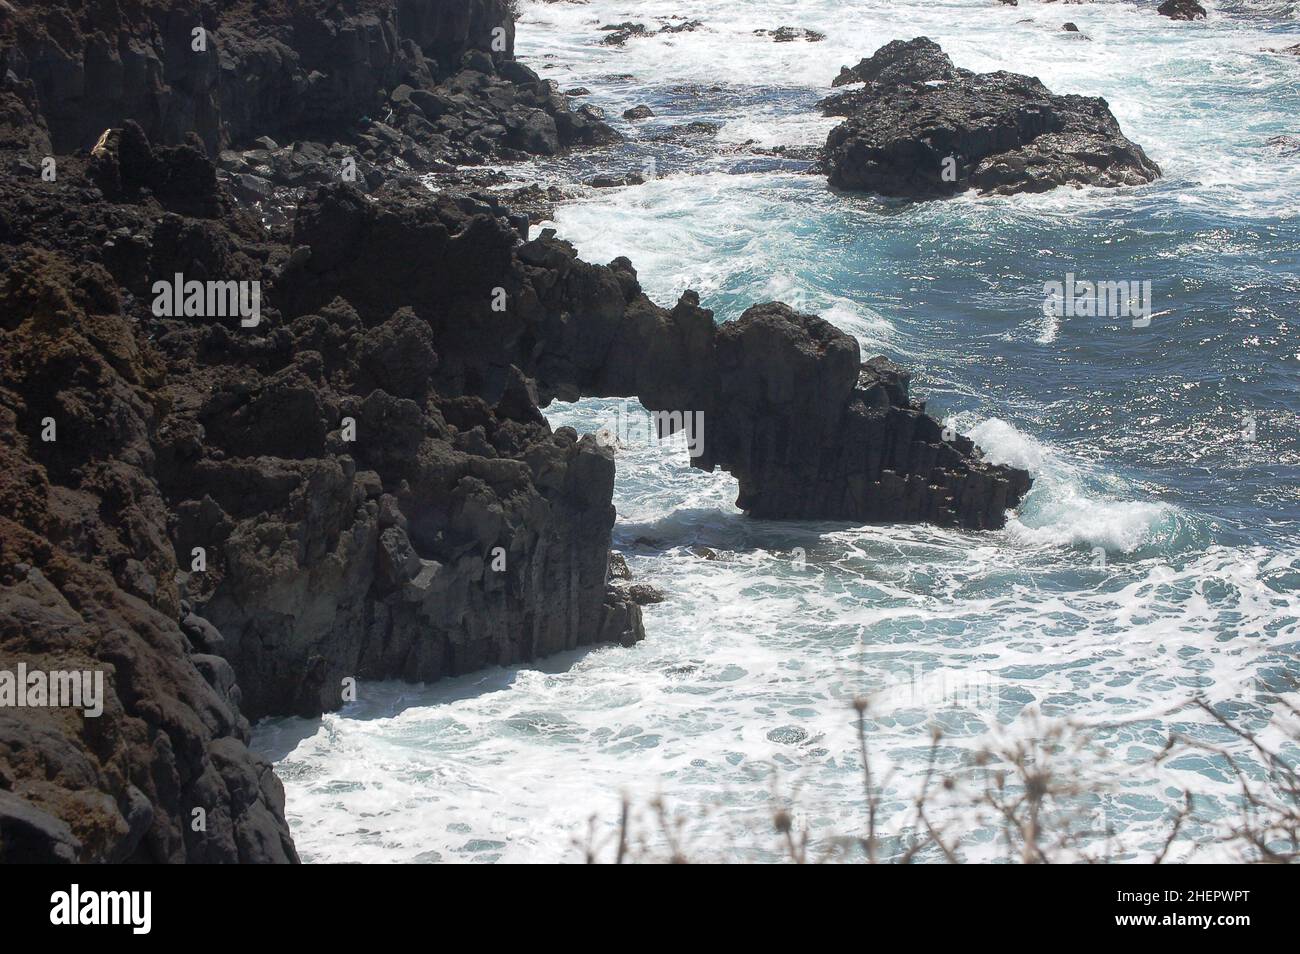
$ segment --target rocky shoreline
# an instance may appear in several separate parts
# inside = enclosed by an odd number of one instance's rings
[[[909,374],[880,357],[863,363],[856,340],[821,319],[768,302],[721,326],[689,291],[670,309],[649,300],[627,258],[596,266],[546,231],[530,240],[528,213],[455,178],[464,164],[608,143],[618,134],[514,60],[511,5],[495,0],[358,0],[352,3],[179,4],[139,0],[91,10],[70,2],[3,14],[0,177],[0,428],[0,665],[105,671],[108,697],[97,718],[64,708],[0,709],[0,860],[295,862],[280,783],[269,765],[248,750],[249,719],[336,709],[364,679],[427,681],[600,642],[634,643],[645,636],[639,603],[654,601],[610,569],[614,453],[594,437],[550,427],[538,408],[586,396],[636,397],[653,412],[699,414],[707,424],[696,466],[737,476],[740,506],[756,518],[925,521],[977,530],[999,527],[1030,486],[1025,471],[986,463],[969,439],[946,431],[909,393]],[[447,173],[436,192],[416,180],[427,171]]]

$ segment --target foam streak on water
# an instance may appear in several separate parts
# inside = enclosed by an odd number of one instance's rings
[[[646,609],[647,641],[424,686],[363,684],[361,701],[320,720],[277,719],[258,727],[256,743],[278,761],[297,844],[307,860],[575,860],[590,817],[608,833],[623,795],[709,813],[688,828],[702,852],[771,858],[773,793],[792,795],[815,838],[862,830],[861,783],[851,699],[873,694],[872,748],[898,771],[886,823],[898,827],[934,724],[944,727],[943,766],[960,766],[988,732],[1034,733],[1030,713],[1092,727],[1104,757],[1079,775],[1112,788],[1092,806],[1135,845],[1159,843],[1158,826],[1186,785],[1225,805],[1232,782],[1214,758],[1182,758],[1154,773],[1143,765],[1174,730],[1220,739],[1199,715],[1173,709],[1198,693],[1225,704],[1246,727],[1272,733],[1269,699],[1300,674],[1300,341],[1300,190],[1290,157],[1267,140],[1300,133],[1298,65],[1260,50],[1300,42],[1293,3],[1219,3],[1209,24],[1172,24],[1145,3],[1006,6],[981,2],[710,2],[677,6],[597,0],[587,4],[524,4],[519,54],[564,87],[584,85],[612,115],[643,101],[658,113],[616,150],[534,166],[540,179],[593,169],[654,167],[645,186],[595,192],[560,208],[552,225],[594,262],[629,255],[648,293],[665,305],[690,286],[726,321],[755,301],[779,298],[826,317],[862,343],[913,368],[933,411],[976,439],[991,459],[1030,468],[1036,486],[1003,532],[750,521],[735,510],[733,479],[691,470],[681,443],[619,449],[615,540],[638,578],[664,589],[669,601]],[[963,67],[1031,72],[1057,91],[1105,95],[1124,128],[1166,171],[1165,179],[1138,190],[1062,190],[1038,196],[907,205],[833,194],[794,165],[717,147],[656,143],[648,137],[686,120],[719,121],[721,143],[816,144],[832,124],[810,108],[836,73],[889,39],[931,35]],[[1158,316],[1147,330],[1099,318],[1043,319],[1041,285],[1069,271],[1103,280],[1151,279]],[[604,47],[597,26],[631,19],[654,25],[660,12],[702,19],[702,30]],[[551,407],[550,421],[592,432],[615,421],[616,401]],[[776,44],[751,32],[786,25],[820,29],[825,42]],[[1059,32],[1068,18],[1092,41]]]

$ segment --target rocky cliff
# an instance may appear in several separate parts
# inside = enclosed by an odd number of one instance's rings
[[[367,84],[399,81],[386,50],[424,57],[423,86],[384,87],[384,98],[453,119],[427,143],[512,139],[511,114],[556,129],[595,129],[596,118],[523,101],[551,93],[534,75],[480,47],[500,4],[376,3],[49,5],[43,19],[6,10],[6,73],[0,96],[0,582],[0,667],[103,671],[108,696],[100,716],[65,708],[0,709],[0,859],[72,861],[295,861],[280,786],[269,766],[247,750],[248,718],[339,707],[356,680],[428,680],[598,642],[634,643],[645,635],[634,593],[609,575],[614,457],[593,438],[548,426],[538,407],[587,395],[633,395],[654,410],[701,413],[706,424],[698,466],[736,474],[741,504],[755,516],[932,521],[972,528],[998,527],[1029,486],[1025,472],[986,464],[968,440],[945,432],[909,395],[907,374],[882,359],[861,362],[856,341],[822,320],[770,302],[719,328],[692,292],[667,310],[643,294],[630,261],[591,265],[549,233],[527,240],[524,219],[491,196],[421,188],[402,175],[307,186],[290,224],[265,227],[228,190],[207,149],[240,135],[353,123]],[[279,106],[223,79],[198,84],[187,50],[168,45],[192,15],[208,16],[220,51],[239,49],[233,23],[276,25],[260,42],[293,43],[292,70],[259,76],[301,76],[336,93],[338,114],[311,114],[312,96]],[[307,139],[288,147],[292,155],[321,148]]]
[[[169,414],[166,366],[132,316],[129,296],[112,272],[116,253],[134,248],[131,237],[151,224],[151,210],[141,208],[134,218],[107,204],[70,159],[58,184],[14,176],[17,161],[9,150],[0,192],[0,367],[0,669],[103,673],[102,714],[52,707],[0,708],[0,859],[23,861],[296,861],[283,810],[283,791],[269,765],[251,755],[234,672],[217,647],[188,640],[182,622],[193,617],[177,585],[169,506],[158,484],[158,431]],[[1,92],[9,116],[23,113],[8,90]],[[21,130],[7,127],[7,142],[21,137]],[[237,230],[251,225],[235,216]]]
[[[405,81],[414,85],[452,75],[470,50],[504,61],[513,56],[514,20],[509,0],[340,0],[331,4],[308,0],[118,0],[102,3],[5,4],[0,25],[5,44],[3,67],[32,82],[58,153],[90,147],[104,129],[134,119],[152,140],[173,145],[195,132],[210,151],[261,136],[305,138],[332,134],[380,108],[386,91]]]

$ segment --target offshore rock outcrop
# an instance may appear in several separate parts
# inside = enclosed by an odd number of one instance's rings
[[[861,83],[863,87],[829,97],[820,103],[825,113],[848,118],[829,133],[823,157],[832,187],[917,199],[937,198],[969,190],[998,194],[1044,191],[1065,185],[1124,186],[1145,184],[1160,176],[1160,169],[1139,147],[1125,137],[1103,98],[1053,94],[1037,78],[1001,71],[983,75],[955,67],[939,46],[926,37],[905,41],[894,40],[854,67],[843,67],[834,86]]]
[[[1199,19],[1205,19],[1207,15],[1206,9],[1194,0],[1165,0],[1157,7],[1157,12],[1161,15],[1171,19],[1189,21]]]

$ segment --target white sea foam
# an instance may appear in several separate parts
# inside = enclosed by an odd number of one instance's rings
[[[615,544],[627,551],[635,574],[666,589],[670,601],[647,609],[648,641],[634,648],[605,647],[507,670],[492,670],[427,687],[366,683],[360,702],[321,721],[277,720],[258,729],[258,746],[279,754],[300,851],[310,860],[575,860],[592,818],[599,838],[609,836],[623,794],[641,806],[660,793],[678,810],[709,813],[688,825],[692,849],[705,857],[724,851],[762,858],[772,845],[765,827],[774,791],[793,798],[815,837],[856,830],[862,820],[851,699],[864,693],[872,699],[874,752],[901,772],[895,787],[905,792],[922,769],[914,757],[932,722],[944,725],[946,763],[975,747],[991,728],[1012,736],[1031,730],[1018,719],[1031,710],[1089,726],[1125,768],[1121,789],[1105,802],[1136,843],[1159,821],[1133,812],[1131,794],[1158,784],[1135,756],[1157,751],[1164,737],[1150,728],[1188,686],[1217,698],[1243,699],[1270,643],[1300,636],[1300,595],[1267,583],[1300,571],[1300,558],[1215,546],[1189,557],[1147,559],[1096,569],[1091,556],[925,527],[838,528],[748,521],[732,508],[733,480],[689,472],[684,447],[646,444],[622,450],[616,500],[621,516]],[[997,420],[971,428],[997,457],[1050,474],[1057,452]],[[610,401],[552,409],[551,420],[589,430],[610,416]],[[1215,793],[1231,785],[1187,765],[1165,771],[1157,781]],[[716,560],[690,551],[697,543],[713,549]],[[885,820],[886,829],[907,822],[902,812]]]
[[[1245,699],[1252,663],[1267,647],[1261,628],[1279,618],[1278,594],[1261,585],[1263,554],[1214,550],[1183,567],[1137,566],[1095,589],[1059,590],[1047,565],[1020,571],[1002,553],[977,553],[945,533],[902,530],[837,531],[807,538],[808,567],[795,570],[787,553],[759,548],[709,562],[685,552],[632,559],[634,570],[670,590],[670,602],[648,610],[651,639],[634,649],[608,647],[519,669],[495,670],[427,687],[366,683],[360,702],[314,726],[304,720],[279,720],[258,730],[260,748],[290,753],[280,763],[300,849],[309,860],[574,860],[590,819],[607,836],[624,793],[640,806],[659,793],[677,810],[710,810],[709,822],[690,825],[693,848],[707,858],[735,840],[750,857],[772,843],[764,828],[773,790],[796,797],[818,835],[856,831],[861,823],[860,784],[850,699],[863,692],[873,698],[873,747],[882,763],[900,766],[899,791],[921,770],[914,757],[932,721],[946,726],[945,760],[969,749],[991,727],[1015,734],[1017,716],[1033,708],[1095,726],[1120,762],[1163,744],[1150,722],[1169,706],[1177,684],[1199,685],[1213,697]],[[1160,781],[1214,792],[1228,785],[1184,767]],[[1291,620],[1278,637],[1295,639],[1297,599],[1282,597]],[[1000,575],[1021,582],[997,594],[988,585]],[[1134,791],[1152,782],[1134,766]]]
[[[1101,481],[1089,478],[1088,470],[1077,462],[1071,462],[1063,452],[1038,441],[1000,418],[988,418],[975,423],[973,414],[958,414],[949,421],[974,440],[991,463],[1007,464],[1028,470],[1036,483],[1016,514],[1008,522],[1008,539],[1020,545],[1045,546],[1080,546],[1127,554],[1152,541],[1160,530],[1171,530],[1176,520],[1176,509],[1163,503],[1129,499],[1114,499],[1095,485]]]
[[[1035,544],[1083,546],[1113,552],[1128,553],[1149,542],[1169,517],[1170,509],[1167,505],[1130,501],[1103,500],[1088,495],[1071,484],[1052,488],[1053,499],[1042,505],[1026,507],[1029,513],[1008,521],[1008,532],[1013,541]]]

